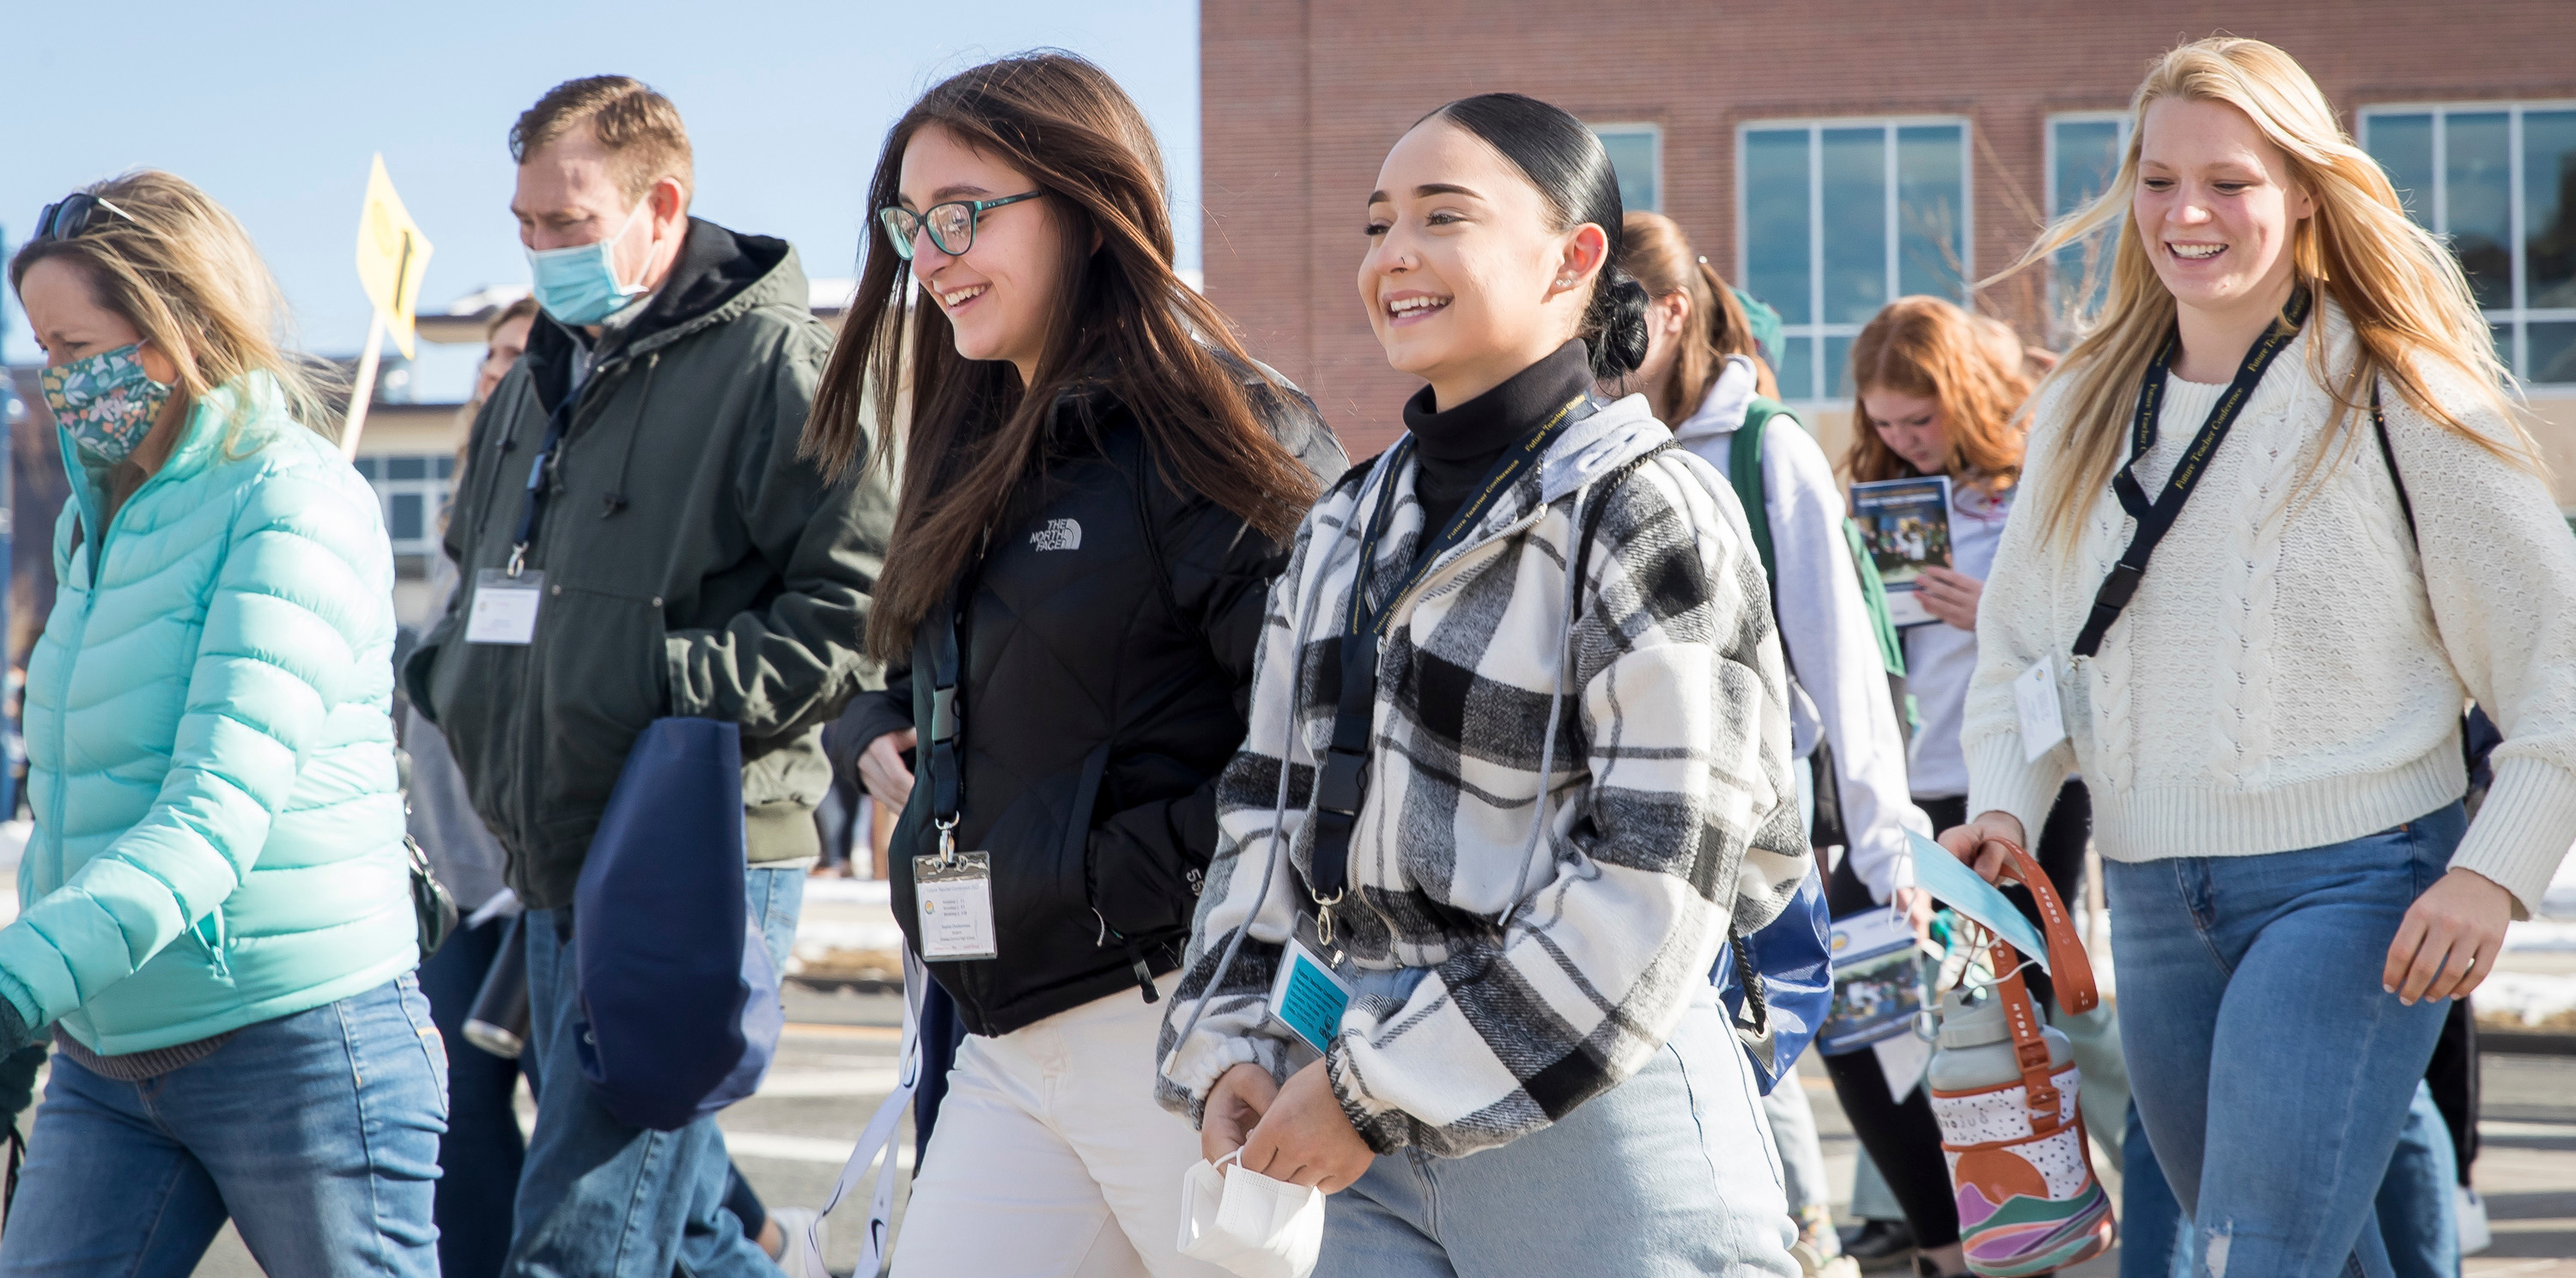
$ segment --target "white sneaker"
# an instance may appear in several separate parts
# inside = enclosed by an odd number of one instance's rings
[[[782,1254],[777,1258],[778,1267],[791,1278],[832,1278],[823,1262],[823,1251],[828,1245],[827,1225],[814,1210],[801,1208],[775,1208],[769,1212],[771,1221],[780,1229],[783,1240]],[[813,1235],[813,1246],[808,1248],[806,1238],[809,1226]]]

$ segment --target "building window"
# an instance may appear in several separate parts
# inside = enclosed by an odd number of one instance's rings
[[[1660,212],[1661,128],[1653,124],[1601,124],[1592,126],[1607,152],[1617,178],[1623,210]]]
[[[2528,384],[2576,385],[2576,104],[2476,104],[2371,108],[2361,114],[2363,146],[2383,165],[2412,218],[2448,240],[2489,323],[2499,358]]]
[[[1966,123],[1956,119],[1871,121],[1849,120],[1749,124],[1739,130],[1738,286],[1778,310],[1783,321],[1783,352],[1778,377],[1784,399],[1812,401],[1850,396],[1848,353],[1852,340],[1880,307],[1901,295],[1930,294],[1965,303],[1972,238]]]
[[[2050,117],[2046,128],[2046,192],[2048,215],[2053,219],[2069,215],[2096,198],[2109,186],[2125,156],[2132,120],[2127,112],[2065,113]],[[2060,250],[2051,261],[2051,312],[2061,340],[2070,336],[2078,317],[2098,308],[2106,291],[2110,254],[2125,218],[2101,232]]]
[[[453,454],[432,455],[378,455],[355,458],[353,465],[375,490],[382,506],[386,528],[395,556],[425,556],[439,554],[437,516],[445,508],[453,475]]]

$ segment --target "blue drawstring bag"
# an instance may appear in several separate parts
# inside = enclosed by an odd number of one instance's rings
[[[1747,1010],[1746,985],[1738,971],[1738,946],[1730,945],[1721,952],[1711,978],[1737,1029],[1765,1096],[1789,1074],[1825,1020],[1832,1001],[1833,987],[1829,938],[1830,922],[1821,877],[1812,868],[1789,906],[1774,921],[1743,939],[1741,951],[1759,980],[1760,1015]]]
[[[630,751],[589,849],[575,892],[573,937],[581,1016],[576,1047],[584,1078],[610,1115],[631,1126],[670,1132],[753,1094],[773,1057],[784,1022],[778,979],[759,930],[748,918],[739,725],[700,718],[665,717],[649,724]]]

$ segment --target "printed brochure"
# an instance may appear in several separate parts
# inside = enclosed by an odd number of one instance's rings
[[[1885,588],[1891,623],[1900,627],[1930,623],[1936,619],[1923,607],[1917,593],[1921,568],[1927,565],[1951,565],[1949,514],[1951,480],[1946,476],[1855,483],[1851,488],[1855,520]]]
[[[1873,907],[1831,922],[1828,941],[1834,985],[1831,1009],[1817,1036],[1817,1049],[1825,1055],[1839,1055],[1911,1032],[1916,1015],[1925,1008],[1916,939],[1904,915],[1883,907]]]

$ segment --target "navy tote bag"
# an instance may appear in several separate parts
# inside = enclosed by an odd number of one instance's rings
[[[674,1131],[754,1093],[773,1056],[784,1023],[778,979],[760,931],[748,918],[745,890],[746,848],[738,724],[699,718],[666,717],[653,721],[637,739],[622,769],[576,884],[573,934],[583,1024],[576,1046],[585,1080],[614,1118],[636,1127]]]

